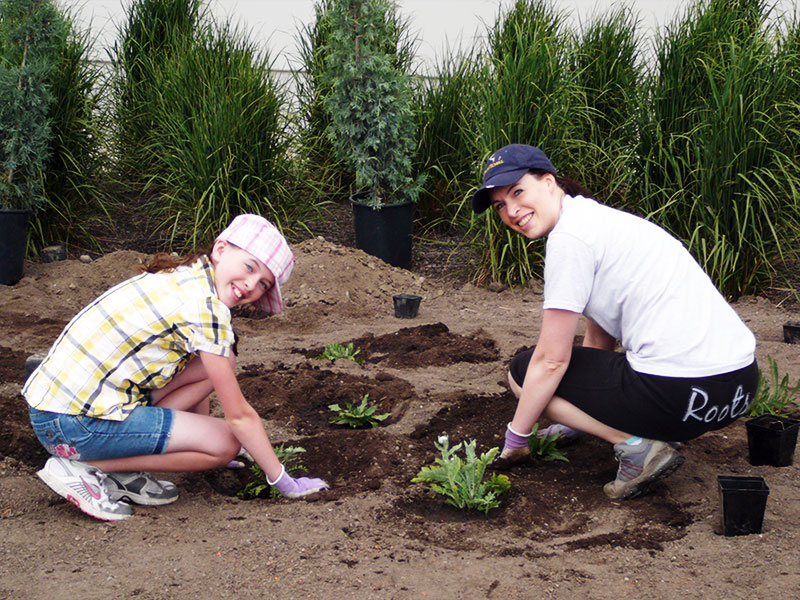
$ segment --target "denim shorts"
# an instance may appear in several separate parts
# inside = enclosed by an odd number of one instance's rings
[[[174,415],[172,410],[149,406],[137,406],[124,420],[120,421],[95,418],[79,415],[72,415],[43,411],[31,407],[29,412],[34,432],[42,444],[52,455],[75,460],[98,460],[157,454],[162,454],[166,449],[173,423]]]

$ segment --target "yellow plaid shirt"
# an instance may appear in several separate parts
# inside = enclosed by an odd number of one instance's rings
[[[111,288],[75,316],[58,338],[42,363],[25,384],[22,392],[29,404],[40,410],[122,421],[137,405],[145,403],[148,390],[162,388],[177,374],[199,350],[228,357],[234,338],[230,310],[217,298],[212,264],[204,255],[190,267],[181,267],[173,271],[138,275]]]

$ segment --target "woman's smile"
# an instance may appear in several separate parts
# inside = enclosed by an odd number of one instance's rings
[[[527,225],[534,216],[534,215],[533,211],[524,217],[517,223],[518,227],[523,228]]]
[[[557,223],[560,215],[563,192],[551,174],[536,175],[529,172],[524,175],[515,183],[511,185],[492,189],[490,193],[492,205],[503,222],[510,228],[531,239],[547,236]]]

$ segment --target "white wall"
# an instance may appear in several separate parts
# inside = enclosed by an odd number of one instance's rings
[[[489,24],[494,23],[499,10],[512,5],[514,0],[399,0],[398,4],[402,14],[411,20],[412,30],[419,35],[418,57],[426,64],[431,64],[448,48],[474,44]],[[206,0],[206,5],[217,18],[228,18],[249,30],[255,39],[263,43],[275,61],[275,69],[287,69],[296,55],[295,42],[300,25],[313,21],[315,0]],[[116,38],[116,26],[122,22],[130,0],[58,0],[59,4],[70,8],[91,31],[96,40],[95,58],[99,60],[107,59],[107,50]],[[631,0],[627,3],[632,6],[641,19],[641,29],[644,34],[669,22],[688,7],[689,0]],[[602,12],[617,4],[617,0],[554,0],[556,8],[580,22],[585,21],[595,11]],[[782,9],[796,8],[798,0],[776,0]]]

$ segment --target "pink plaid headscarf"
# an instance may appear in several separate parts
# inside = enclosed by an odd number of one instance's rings
[[[293,269],[294,259],[292,252],[283,236],[274,225],[259,215],[251,214],[241,214],[234,218],[230,225],[218,236],[217,241],[224,240],[250,253],[267,267],[275,278],[275,285],[262,296],[254,305],[258,308],[268,313],[277,314],[283,310],[283,304],[280,286],[287,282]]]

